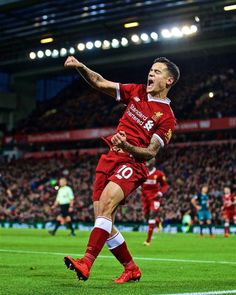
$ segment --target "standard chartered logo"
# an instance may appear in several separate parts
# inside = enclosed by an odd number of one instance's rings
[[[131,104],[131,106],[129,106],[126,112],[128,116],[134,120],[137,124],[141,125],[145,129],[148,131],[150,131],[154,125],[154,121],[152,120],[147,120],[148,118],[148,116],[146,116],[140,111],[136,108],[134,104]],[[146,120],[146,124],[145,122]]]
[[[144,129],[147,129],[147,131],[150,131],[153,126],[154,126],[154,122],[152,120],[148,120],[144,126]]]

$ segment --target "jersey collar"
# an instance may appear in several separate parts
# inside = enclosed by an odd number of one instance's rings
[[[153,97],[149,94],[147,94],[148,101],[153,101],[162,103],[170,105],[170,99],[166,97],[165,99],[157,98]]]
[[[149,175],[150,175],[156,171],[156,168],[154,166],[153,168],[150,172],[149,170]]]

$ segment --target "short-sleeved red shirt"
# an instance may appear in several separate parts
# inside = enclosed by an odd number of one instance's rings
[[[232,194],[230,195],[224,195],[223,198],[223,205],[224,211],[235,211],[235,215],[236,213],[236,205],[232,203],[234,203],[236,199],[236,196]]]
[[[135,146],[142,147],[146,147],[148,146],[153,135],[159,140],[162,146],[166,145],[170,140],[176,124],[176,120],[170,105],[170,101],[167,97],[166,99],[154,98],[146,92],[146,86],[143,84],[117,84],[117,100],[122,102],[127,105],[125,112],[120,120],[117,128],[117,132],[121,131],[125,131],[129,143]],[[106,139],[110,142],[112,136],[110,136]]]
[[[150,199],[154,199],[157,198],[157,193],[160,192],[164,194],[165,193],[166,193],[168,186],[165,174],[161,171],[154,168],[151,172],[150,170],[148,177],[146,181],[142,184],[141,191],[142,198]]]

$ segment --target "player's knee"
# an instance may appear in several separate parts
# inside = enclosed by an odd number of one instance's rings
[[[65,220],[66,222],[70,222],[71,220],[70,216],[67,216]]]

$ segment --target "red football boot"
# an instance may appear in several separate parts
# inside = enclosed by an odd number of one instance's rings
[[[123,273],[115,280],[114,279],[114,283],[121,284],[131,281],[139,281],[141,277],[141,272],[139,268],[137,267],[133,269],[125,269]]]
[[[90,272],[89,268],[85,262],[81,259],[74,259],[69,256],[65,256],[64,259],[65,265],[71,270],[75,271],[79,280],[81,280],[86,281],[88,278],[90,274]]]

